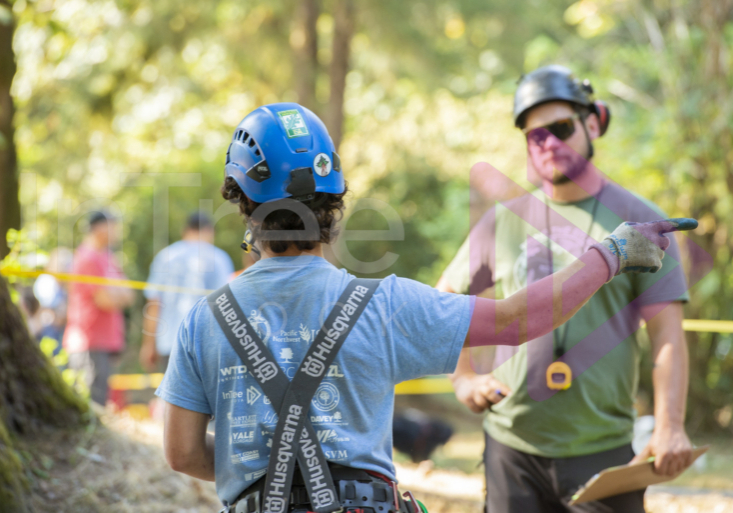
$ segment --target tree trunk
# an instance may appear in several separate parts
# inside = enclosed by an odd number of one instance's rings
[[[300,104],[312,110],[316,110],[316,82],[318,67],[317,52],[318,52],[316,27],[319,11],[317,0],[301,0],[297,9],[295,27],[289,40],[294,51],[294,75],[298,100]]]
[[[37,431],[44,426],[69,428],[82,424],[88,411],[88,405],[66,385],[59,372],[42,352],[29,333],[21,313],[13,303],[5,279],[0,279],[0,511],[26,511],[23,495],[25,485],[21,462],[13,446],[13,438]]]
[[[16,68],[12,45],[13,35],[15,26],[10,5],[8,0],[0,0],[0,260],[8,253],[6,235],[9,228],[20,229],[20,206],[18,196],[17,160],[14,142],[14,131],[13,124],[14,106],[10,93],[10,89]],[[6,19],[5,13],[8,21],[2,21]]]
[[[346,78],[349,68],[350,44],[354,30],[354,7],[353,0],[338,0],[335,7],[334,18],[334,31],[332,53],[332,60],[330,70],[330,93],[328,115],[326,123],[335,145],[337,152],[342,138],[344,114],[343,116]]]

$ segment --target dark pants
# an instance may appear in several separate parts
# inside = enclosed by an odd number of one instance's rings
[[[486,513],[644,513],[644,490],[623,494],[597,501],[568,506],[573,494],[593,476],[606,468],[628,463],[634,455],[630,445],[590,455],[565,458],[548,458],[531,455],[509,448],[486,435],[485,465],[487,497],[486,502]]]
[[[84,351],[86,352],[73,353],[69,354],[69,359],[68,368],[80,372],[79,380],[83,381],[89,390],[92,401],[104,406],[106,403],[108,395],[108,380],[112,371],[112,367],[117,359],[115,355],[107,352],[95,351]]]

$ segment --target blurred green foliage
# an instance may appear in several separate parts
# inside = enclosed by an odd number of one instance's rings
[[[715,269],[692,292],[688,318],[731,319],[733,288],[729,221],[733,216],[733,104],[730,96],[733,32],[730,0],[529,0],[525,1],[433,0],[406,2],[371,0],[358,3],[344,108],[346,129],[340,151],[354,200],[366,197],[385,201],[397,211],[405,226],[405,241],[347,242],[350,251],[364,261],[378,260],[388,250],[400,256],[383,274],[394,273],[434,284],[469,230],[469,168],[478,161],[487,161],[528,188],[524,141],[511,122],[512,92],[520,73],[551,62],[566,64],[593,82],[598,97],[609,101],[614,116],[609,133],[597,143],[596,165],[619,183],[655,201],[672,216],[696,216],[702,225],[691,237],[715,258]],[[217,214],[217,243],[239,263],[242,226],[234,208],[219,197],[224,157],[232,129],[248,111],[263,103],[296,100],[292,60],[301,35],[294,29],[297,0],[224,0],[212,4],[185,0],[15,0],[17,74],[13,85],[26,231],[45,249],[79,243],[80,217],[95,205],[106,205],[124,214],[123,265],[131,279],[144,279],[155,252],[177,238],[186,214],[201,207]],[[733,392],[731,336],[691,333],[692,375],[690,410],[692,427],[729,428]],[[317,112],[322,113],[328,100],[328,69],[334,25],[333,0],[323,0],[317,25],[319,74],[316,85]],[[387,227],[380,213],[364,211],[350,219],[349,229]],[[170,184],[168,204],[154,199],[153,182]],[[139,307],[130,317],[133,346],[140,331]],[[651,389],[647,372],[642,388]]]

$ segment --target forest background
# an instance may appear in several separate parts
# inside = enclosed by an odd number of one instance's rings
[[[82,237],[82,214],[98,204],[123,214],[122,264],[130,279],[144,280],[155,252],[177,239],[186,215],[200,206],[222,215],[215,240],[239,264],[243,225],[219,194],[225,153],[234,127],[247,112],[264,103],[297,100],[322,116],[334,136],[354,199],[373,198],[391,205],[404,224],[404,241],[347,242],[350,252],[369,262],[391,252],[400,257],[376,276],[394,273],[433,285],[469,231],[471,207],[479,203],[470,188],[469,169],[475,162],[486,161],[528,188],[524,141],[511,119],[512,95],[519,75],[546,63],[562,63],[593,83],[597,97],[609,102],[613,116],[609,132],[596,144],[596,165],[621,185],[658,203],[672,217],[697,217],[701,226],[690,237],[715,258],[714,269],[691,290],[687,319],[732,319],[733,281],[730,238],[733,213],[733,77],[733,1],[729,0],[495,0],[491,2],[471,0],[397,2],[388,0],[227,0],[209,3],[190,0],[0,0],[0,233],[24,224],[24,234],[46,252],[60,245],[75,247]],[[733,341],[731,334],[687,332],[692,357],[688,428],[691,433],[733,431]],[[128,313],[128,370],[134,370],[141,329],[142,299]],[[357,212],[349,221],[349,229],[388,228],[384,216],[369,210]],[[170,185],[168,201],[154,200],[153,183]],[[643,372],[642,392],[650,396],[650,372]],[[499,199],[509,191],[493,191]]]

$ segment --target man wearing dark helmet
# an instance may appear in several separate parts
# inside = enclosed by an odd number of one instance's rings
[[[650,442],[636,457],[637,462],[654,455],[656,472],[674,476],[691,464],[691,445],[683,426],[688,377],[688,353],[682,327],[682,302],[687,300],[684,276],[680,267],[678,250],[673,240],[663,273],[628,275],[605,285],[571,321],[547,336],[537,338],[516,352],[513,348],[497,348],[491,374],[476,373],[465,350],[452,377],[458,399],[475,412],[485,412],[487,513],[509,513],[569,511],[635,513],[644,511],[643,490],[576,506],[568,504],[578,488],[601,469],[631,462],[635,457],[631,447],[638,381],[639,351],[636,335],[640,319],[646,321],[654,359],[654,403],[656,426]],[[594,100],[590,81],[580,81],[565,67],[553,65],[537,69],[521,78],[515,95],[514,121],[527,137],[528,163],[543,183],[537,191],[509,202],[511,209],[498,204],[479,221],[437,285],[438,290],[477,294],[496,285],[506,296],[569,264],[596,240],[602,239],[621,221],[662,219],[659,208],[610,182],[593,166],[594,142],[608,127],[611,113],[605,104]],[[604,350],[590,355],[581,344],[584,340]],[[526,221],[533,218],[543,229],[533,229]]]
[[[549,277],[535,293],[546,304],[527,318],[526,291],[503,301],[447,294],[411,280],[390,276],[382,280],[360,280],[324,260],[322,246],[335,238],[347,188],[341,162],[324,124],[310,111],[297,104],[283,103],[262,106],[248,115],[236,129],[227,153],[223,197],[237,204],[248,226],[242,247],[261,258],[228,285],[197,302],[181,325],[165,377],[157,393],[166,403],[164,448],[173,469],[215,482],[226,511],[237,513],[335,512],[418,513],[425,510],[409,494],[399,495],[392,458],[391,424],[395,383],[422,376],[453,371],[471,328],[473,344],[520,344],[519,337],[494,335],[515,318],[523,319],[531,332],[546,332],[570,317],[602,285],[619,273],[657,270],[669,241],[662,233],[691,227],[694,221],[673,220],[635,226],[624,224],[609,238],[589,249],[577,263],[559,272],[556,278],[568,281],[562,292],[554,288]],[[552,305],[565,293],[565,314],[554,317]],[[207,422],[213,414],[216,436],[206,433]],[[399,316],[399,330],[390,320]]]

